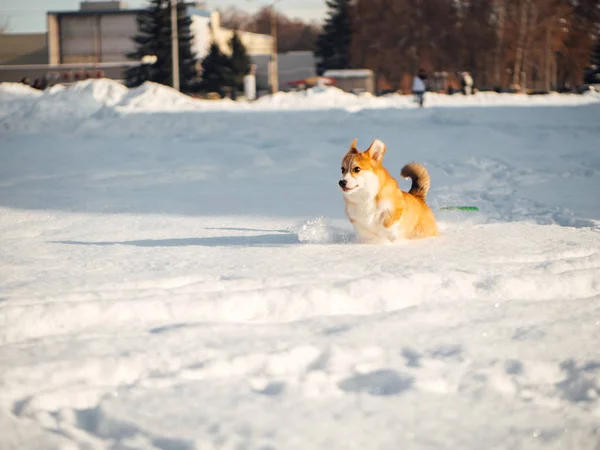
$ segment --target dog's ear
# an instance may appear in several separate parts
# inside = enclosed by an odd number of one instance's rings
[[[351,154],[355,154],[359,153],[359,152],[356,146],[357,141],[356,137],[352,142],[349,149],[348,153]]]
[[[381,163],[386,150],[386,147],[384,143],[378,139],[375,139],[366,152],[374,162]]]

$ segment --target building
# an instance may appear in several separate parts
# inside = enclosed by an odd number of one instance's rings
[[[234,30],[223,28],[220,23],[220,15],[218,11],[209,12],[196,9],[197,8],[189,8],[190,14],[192,18],[192,31],[195,37],[194,48],[199,59],[203,58],[209,50],[210,45],[213,40],[217,43],[222,51],[226,53],[230,53],[229,42],[234,34]],[[238,34],[247,51],[250,56],[265,55],[271,54],[273,46],[273,40],[271,36],[244,31],[239,31]],[[206,18],[203,22],[202,16]]]
[[[316,77],[316,65],[314,53],[310,51],[292,51],[278,54],[278,84],[280,89],[284,91],[292,89],[294,85],[289,83],[299,80]],[[260,89],[266,90],[269,86],[268,73],[268,66],[271,55],[258,55],[253,58],[253,62],[264,69],[258,71],[256,81]]]
[[[125,62],[130,62],[126,54],[135,50],[135,45],[131,38],[137,29],[136,16],[142,10],[134,9],[127,9],[124,3],[117,1],[107,1],[103,2],[81,2],[79,11],[48,12],[47,16],[48,24],[48,49],[49,61],[51,65],[81,63],[91,64]]]
[[[279,85],[281,89],[286,90],[293,86],[289,83],[297,80],[311,78],[316,76],[316,60],[312,51],[295,51],[291,52],[283,53],[278,56],[278,71]]]
[[[195,8],[189,8],[189,12],[192,22],[190,27],[194,37],[192,44],[192,48],[195,53],[199,63],[207,55],[210,46],[213,41],[218,44],[220,49],[223,53],[230,54],[231,50],[229,43],[235,31],[220,26],[220,15],[218,11],[209,12]],[[255,72],[257,83],[258,90],[264,90],[268,88],[268,67],[273,45],[273,41],[272,36],[243,31],[239,31],[238,34],[247,51],[252,63],[255,67]]]
[[[332,78],[335,82],[336,87],[348,92],[356,92],[354,93],[367,92],[373,94],[375,93],[374,72],[369,69],[342,69],[340,70],[328,70],[322,74],[325,77]]]
[[[79,11],[51,11],[47,13],[48,32],[34,35],[24,34],[5,34],[0,36],[0,81],[17,81],[27,75],[30,79],[46,76],[50,73],[67,81],[89,73],[102,72],[103,76],[120,80],[125,68],[141,63],[127,58],[127,54],[135,50],[135,44],[131,38],[138,32],[136,18],[141,9],[129,9],[125,3],[120,1],[81,1]],[[190,6],[187,11],[192,20],[191,30],[194,35],[192,47],[199,61],[205,56],[213,40],[217,42],[223,52],[229,53],[229,41],[234,31],[220,27],[220,18],[218,12],[211,12]],[[240,32],[240,37],[253,61],[257,66],[257,78],[267,73],[267,65],[262,62],[264,56],[271,53],[272,45],[271,36],[245,32]]]
[[[46,33],[34,33],[12,34],[5,33],[0,35],[0,65],[15,65],[38,64],[48,64],[48,59],[47,40]]]
[[[129,61],[125,54],[135,51],[135,44],[130,37],[137,33],[136,15],[144,10],[138,9],[127,9],[126,4],[119,1],[110,1],[96,2],[81,2],[80,11],[48,12],[48,47],[51,64],[82,62],[110,62]],[[220,16],[217,11],[211,12],[193,7],[188,7],[188,14],[192,20],[191,29],[194,36],[191,47],[199,60],[205,57],[213,40],[217,43],[223,52],[230,53],[229,43],[234,31],[220,27]],[[240,32],[240,37],[251,56],[271,53],[272,38],[267,35],[245,32]]]
[[[47,39],[46,33],[30,33],[16,34],[4,33],[0,35],[0,81],[18,81],[25,77],[29,77],[32,81],[36,78],[40,78],[44,76],[48,70],[48,62]]]

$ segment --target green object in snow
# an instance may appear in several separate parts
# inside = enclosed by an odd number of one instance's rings
[[[450,206],[446,207],[442,207],[441,210],[452,210],[471,211],[479,211],[479,208],[475,206]]]

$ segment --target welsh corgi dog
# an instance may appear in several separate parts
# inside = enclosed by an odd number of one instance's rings
[[[425,167],[416,163],[406,164],[401,171],[401,176],[412,181],[412,185],[408,193],[402,191],[395,180],[381,164],[387,147],[382,141],[376,139],[365,152],[360,152],[356,147],[356,138],[351,144],[350,149],[343,159],[341,169],[342,176],[339,182],[345,202],[345,212],[356,232],[359,241],[365,243],[392,243],[407,239],[414,239],[435,236],[439,234],[434,214],[426,203],[425,199],[430,186],[430,177]]]

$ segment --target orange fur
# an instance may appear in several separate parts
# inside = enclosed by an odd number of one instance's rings
[[[366,242],[393,242],[401,240],[435,236],[439,234],[435,218],[425,199],[429,186],[429,175],[424,167],[415,163],[408,164],[402,169],[401,176],[412,179],[412,186],[409,193],[401,191],[397,182],[381,164],[386,148],[381,141],[375,140],[365,152],[358,152],[355,139],[342,162],[342,178],[340,185],[344,191],[345,208],[346,214],[353,225],[360,239]]]

